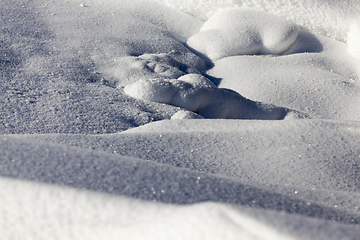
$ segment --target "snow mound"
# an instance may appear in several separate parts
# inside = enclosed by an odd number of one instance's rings
[[[358,0],[339,1],[317,0],[270,0],[185,0],[181,1],[171,0],[159,0],[172,8],[178,9],[205,21],[215,14],[217,10],[236,7],[244,7],[253,8],[271,13],[285,18],[292,21],[298,25],[314,33],[318,33],[334,39],[346,42],[350,27],[352,21],[359,21],[360,6]]]
[[[288,50],[295,41],[299,32],[298,26],[290,22],[285,19],[266,12],[248,8],[232,8],[224,10],[218,12],[207,21],[205,23],[198,33],[188,39],[187,43],[190,47],[214,60],[217,60],[229,56],[244,54],[281,54]]]
[[[148,80],[140,80],[134,83],[127,85],[124,89],[125,93],[135,98],[146,100],[163,103],[169,103],[172,99],[176,91],[176,87],[171,83],[173,82],[162,79],[152,79]]]
[[[176,79],[154,79],[140,80],[134,83],[129,84],[124,88],[124,92],[128,95],[135,98],[174,105],[188,110],[197,113],[206,118],[241,119],[284,119],[287,115],[291,113],[291,119],[296,118],[304,118],[305,116],[300,113],[291,111],[291,110],[270,105],[266,105],[252,101],[243,97],[236,92],[226,89],[216,87],[210,80],[203,76],[198,74],[188,74]],[[192,118],[195,116],[186,114],[180,113],[172,117],[173,119],[180,118]]]
[[[211,81],[199,74],[189,74],[177,79],[154,79],[140,80],[134,83],[125,86],[124,91],[129,96],[140,99],[169,104],[181,107],[191,111],[201,111],[202,107],[208,105],[211,100],[213,91],[216,91],[216,86]]]

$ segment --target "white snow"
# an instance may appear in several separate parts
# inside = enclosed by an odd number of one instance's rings
[[[180,119],[203,119],[203,117],[202,116],[195,113],[191,111],[181,110],[175,113],[175,114],[171,116],[171,120]]]
[[[360,59],[360,47],[359,43],[360,37],[360,21],[353,21],[350,26],[350,30],[347,37],[347,43],[349,52],[354,56],[356,60],[355,59],[356,63],[358,60],[356,59]],[[360,68],[358,65],[359,71],[360,74]]]
[[[187,0],[180,1],[172,0],[159,0],[162,2],[173,8],[186,12],[203,20],[207,20],[212,16],[217,13],[218,9],[224,9],[236,7],[247,7],[269,12],[278,16],[281,16],[289,20],[291,20],[300,26],[313,32],[317,33],[336,39],[343,41],[347,41],[347,36],[350,31],[350,25],[354,22],[359,22],[360,18],[358,14],[360,8],[357,0],[338,1],[334,0],[329,1],[327,0],[260,0]]]
[[[254,239],[343,239],[358,240],[360,228],[360,170],[360,102],[359,75],[360,4],[358,0],[82,0],[32,0],[1,0],[0,8],[0,239]]]
[[[22,239],[26,238],[47,239],[54,239],[54,235],[58,239],[97,239],[101,238],[112,239],[167,239],[171,238],[184,239],[210,239],[219,238],[232,240],[240,237],[251,240],[265,237],[269,239],[295,239],[285,234],[277,231],[251,216],[225,204],[205,203],[183,206],[155,203],[132,199],[120,196],[114,196],[87,191],[35,183],[26,182],[4,178],[0,178],[0,184],[2,191],[0,196],[2,217],[0,224],[4,230],[7,225],[12,226],[11,230],[3,232],[1,238],[6,239]],[[209,232],[209,228],[214,229]]]
[[[176,79],[156,79],[140,80],[134,83],[128,85],[124,88],[124,92],[129,96],[145,100],[169,104],[195,112],[206,118],[255,119],[271,119],[275,120],[284,119],[288,114],[292,118],[305,118],[306,115],[287,109],[269,105],[263,105],[244,98],[237,93],[224,89],[218,88],[208,79],[198,74],[188,74]],[[184,115],[185,119],[190,116]]]
[[[218,87],[231,89],[239,93],[246,98],[296,110],[304,113],[308,116],[315,118],[321,118],[351,120],[356,120],[360,119],[359,100],[358,67],[356,62],[351,55],[347,54],[347,48],[346,44],[339,42],[333,42],[326,38],[322,38],[317,36],[319,43],[308,41],[310,45],[320,44],[323,50],[319,52],[310,53],[290,54],[285,56],[277,57],[245,56],[236,56],[222,59],[216,62],[214,67],[208,73],[211,75],[222,79]],[[299,41],[289,52],[293,50],[297,53],[296,48],[304,44],[303,40],[299,39]]]
[[[248,8],[230,8],[230,9],[219,11],[206,21],[198,33],[188,39],[187,44],[195,50],[207,56],[212,60],[217,60],[225,57],[243,54],[281,54],[288,50],[295,41],[299,32],[298,26],[289,22],[284,18],[261,11]]]

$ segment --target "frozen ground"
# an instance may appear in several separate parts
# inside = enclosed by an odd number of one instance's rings
[[[0,38],[0,239],[335,239],[358,239],[360,234],[360,109],[359,80],[360,4],[356,1],[333,1],[197,0],[83,0],[35,1],[3,0],[0,4],[1,27]]]

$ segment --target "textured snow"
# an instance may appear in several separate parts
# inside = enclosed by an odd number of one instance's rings
[[[0,8],[0,239],[257,239],[343,239],[358,240],[360,228],[359,175],[360,158],[359,37],[359,1],[291,0],[180,0],[57,0],[1,0]],[[224,47],[194,39],[213,31],[223,34]],[[233,50],[247,45],[255,46],[256,51],[246,54]],[[220,58],[214,57],[205,49],[208,45]],[[209,38],[216,43],[221,35],[215,35]],[[243,118],[248,119],[216,119],[212,118]],[[248,32],[241,36],[237,30]]]
[[[3,192],[0,196],[2,216],[7,218],[7,223],[0,221],[0,226],[11,223],[14,231],[2,233],[2,239],[22,239],[26,236],[33,237],[36,231],[36,239],[53,239],[54,235],[59,239],[97,239],[105,237],[109,239],[167,239],[171,238],[190,239],[207,239],[222,238],[226,235],[228,239],[236,239],[240,237],[251,240],[265,237],[269,239],[295,239],[268,226],[248,213],[244,213],[238,209],[224,204],[204,203],[187,206],[168,205],[132,199],[120,196],[116,196],[43,184],[26,182],[4,178],[0,178],[0,185]],[[209,226],[215,231],[208,232]],[[18,223],[25,227],[18,228]],[[62,223],[59,227],[58,221]]]
[[[57,134],[8,135],[1,138],[1,175],[9,178],[1,178],[2,193],[1,198],[4,215],[0,222],[5,226],[16,221],[15,228],[4,228],[3,236],[21,237],[23,232],[40,239],[54,236],[72,239],[101,234],[110,238],[121,236],[151,239],[172,236],[176,233],[185,238],[191,236],[201,239],[205,236],[217,236],[227,239],[236,239],[240,233],[247,239],[251,239],[255,236],[271,240],[270,236],[300,239],[357,239],[359,228],[359,199],[357,174],[359,161],[359,123],[315,120],[278,121],[196,120],[164,120],[116,134],[89,135]],[[260,228],[265,230],[258,233],[253,231]],[[190,204],[182,207],[176,204]]]

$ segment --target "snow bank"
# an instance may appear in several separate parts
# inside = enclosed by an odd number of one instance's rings
[[[210,80],[203,76],[198,74],[188,74],[176,79],[152,79],[140,80],[134,83],[126,85],[123,91],[130,96],[135,98],[174,105],[197,113],[207,118],[220,118],[243,119],[284,119],[287,115],[291,118],[301,118],[306,117],[300,113],[287,109],[269,105],[263,105],[247,99],[235,92],[227,89],[217,88]],[[187,115],[182,115],[178,114],[175,118],[182,116],[191,117]]]
[[[249,8],[233,8],[225,10],[219,11],[210,18],[205,23],[198,33],[188,39],[187,44],[192,48],[208,57],[212,60],[216,60],[230,56],[244,54],[281,54],[290,48],[295,41],[299,32],[299,28],[294,24],[281,17],[262,11]]]

